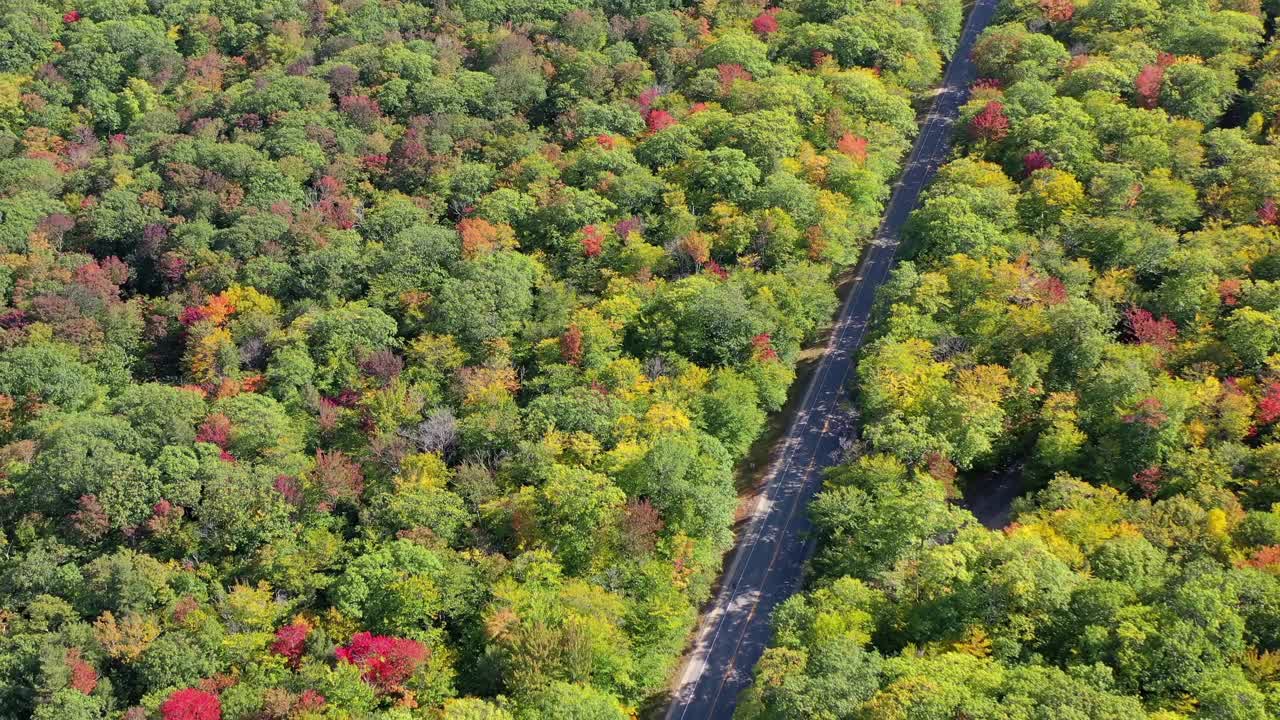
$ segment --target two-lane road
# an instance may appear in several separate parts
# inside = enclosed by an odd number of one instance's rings
[[[900,232],[927,181],[947,155],[953,125],[976,71],[969,57],[974,41],[994,16],[997,0],[978,0],[970,12],[957,49],[888,206],[875,240],[867,247],[833,329],[829,343],[769,472],[767,484],[730,559],[719,593],[699,626],[694,646],[666,716],[667,720],[730,720],[739,694],[751,681],[753,668],[770,639],[770,620],[774,606],[800,589],[804,564],[813,551],[807,506],[821,485],[823,471],[841,458],[841,437],[853,429],[839,426],[838,405],[845,393],[855,356],[864,336],[877,289],[887,279],[896,254]]]

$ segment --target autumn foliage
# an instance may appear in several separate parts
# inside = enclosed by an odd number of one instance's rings
[[[86,695],[91,694],[97,686],[98,676],[96,669],[81,657],[81,651],[77,648],[72,648],[67,651],[65,659],[70,675],[69,686]]]
[[[286,657],[290,663],[296,665],[300,660],[310,628],[305,624],[296,622],[282,627],[276,631],[275,638],[270,648],[271,652]]]
[[[1257,213],[1258,220],[1260,224],[1272,226],[1280,225],[1280,209],[1274,199],[1268,198],[1262,204]]]
[[[584,255],[589,258],[596,257],[601,253],[604,241],[604,233],[594,225],[590,225],[582,229],[582,237],[581,242]]]
[[[768,35],[778,31],[779,26],[776,18],[777,8],[770,8],[761,13],[752,20],[752,28],[758,33],[762,35]]]
[[[395,692],[403,689],[403,685],[428,659],[430,654],[426,647],[419,642],[409,639],[375,635],[363,631],[353,636],[348,645],[338,647],[335,651],[337,658],[361,668],[365,680],[382,692]]]
[[[1076,10],[1075,3],[1071,0],[1040,0],[1040,7],[1046,20],[1053,23],[1064,23],[1070,21],[1074,15]]]
[[[1126,311],[1126,317],[1132,331],[1138,342],[1164,349],[1170,348],[1178,333],[1176,324],[1168,318],[1155,318],[1152,313],[1142,308],[1133,307]]]
[[[1038,170],[1052,168],[1053,162],[1044,151],[1033,151],[1023,155],[1023,165],[1024,169],[1028,175]]]
[[[1158,64],[1150,64],[1142,67],[1134,82],[1135,91],[1143,107],[1154,108],[1158,103],[1165,71],[1164,67]]]
[[[994,142],[1002,141],[1008,134],[1009,128],[1009,121],[1005,113],[1003,104],[998,101],[990,101],[971,119],[969,127],[971,135],[976,139]]]
[[[837,149],[842,153],[859,163],[865,163],[868,153],[869,139],[849,133],[845,133],[837,143]]]
[[[218,697],[211,693],[192,688],[175,691],[161,704],[160,709],[162,720],[221,720],[222,716],[221,704]]]

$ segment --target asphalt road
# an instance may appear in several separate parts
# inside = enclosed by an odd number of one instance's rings
[[[842,457],[841,439],[854,433],[849,419],[839,408],[870,316],[876,292],[887,278],[893,264],[902,227],[917,203],[920,192],[947,155],[954,121],[977,71],[969,57],[973,42],[994,16],[997,0],[977,0],[970,12],[956,52],[890,201],[875,240],[867,247],[832,332],[829,343],[770,470],[767,483],[731,556],[719,593],[698,628],[696,640],[666,716],[667,720],[731,720],[739,693],[751,683],[753,668],[770,639],[770,619],[774,606],[800,589],[804,565],[813,550],[807,506],[822,483],[823,471]]]

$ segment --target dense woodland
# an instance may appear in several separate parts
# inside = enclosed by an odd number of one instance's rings
[[[958,146],[908,223],[909,252],[880,295],[877,325],[858,367],[857,404],[866,428],[850,462],[831,472],[811,514],[822,536],[810,591],[787,601],[775,615],[776,636],[739,713],[744,718],[886,719],[1259,720],[1280,717],[1280,146],[1280,45],[1270,38],[1279,6],[1240,1],[1158,0],[1011,0],[975,44],[980,77],[964,110]],[[989,531],[952,500],[960,488],[974,493],[1008,473],[1019,475],[1031,494],[1015,503],[1012,524]]]
[[[623,719],[663,690],[729,543],[736,498],[733,467],[784,401],[799,350],[833,315],[835,273],[857,261],[916,128],[916,112],[955,44],[962,15],[959,0],[704,0],[3,0],[0,20],[0,718],[51,720],[283,720],[287,718]],[[1154,127],[1178,129],[1175,170],[1161,180],[1201,224],[1191,180],[1223,190],[1216,206],[1251,218],[1271,167],[1238,130],[1206,144],[1236,159],[1208,171],[1194,124]],[[1241,277],[1270,234],[1227,230],[1240,256],[1186,248],[1206,264],[1180,282],[1178,368],[1218,347],[1188,320],[1218,313],[1216,271]],[[1068,261],[1071,322],[1106,342],[1101,320],[1142,282],[1115,271],[1115,303],[1093,306],[1087,267]],[[1243,280],[1240,330],[1276,339],[1265,280]],[[1252,16],[1229,12],[1220,42],[1248,52],[1261,26]],[[1053,88],[1039,80],[1008,105],[1014,131]],[[1224,400],[1246,417],[1268,386],[1241,378]],[[1015,188],[994,166],[979,166],[996,179],[989,205],[1013,211]],[[1215,434],[1204,441],[1260,463],[1279,455]],[[1122,355],[1145,384],[1160,352],[1135,346]],[[987,219],[991,248],[1015,241],[1008,213]],[[1152,56],[1102,62],[1118,77]],[[959,321],[922,315],[908,334]],[[1017,417],[1038,423],[1041,403],[1027,397]],[[905,273],[894,284],[904,303],[919,302]],[[1206,387],[1169,376],[1162,394]],[[1244,359],[1249,378],[1265,363],[1265,347]],[[1144,156],[1166,136],[1137,135]],[[1088,146],[1059,165],[1095,160]]]

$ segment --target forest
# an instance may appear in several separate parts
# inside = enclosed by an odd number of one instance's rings
[[[815,340],[836,309],[835,278],[858,260],[961,28],[958,0],[44,0],[0,2],[0,718],[47,720],[627,720],[663,694],[733,534],[736,466],[786,400],[801,347]],[[1001,427],[1040,427],[1042,474],[1074,470],[1105,447],[1123,481],[1138,461],[1169,516],[1214,518],[1178,558],[1140,537],[1149,505],[1111,497],[1117,520],[1090,532],[1128,537],[1096,612],[1177,581],[1161,568],[1213,567],[1185,602],[1272,601],[1273,610],[1225,618],[1212,637],[1220,688],[1252,687],[1239,673],[1265,671],[1279,599],[1265,559],[1280,539],[1280,516],[1266,513],[1280,446],[1267,444],[1280,402],[1267,362],[1280,338],[1268,261],[1275,205],[1258,206],[1277,180],[1268,114],[1244,128],[1208,131],[1248,72],[1260,107],[1278,87],[1260,53],[1258,8],[1215,12],[1203,35],[1150,34],[1178,58],[1167,64],[1124,27],[1178,21],[1152,0],[1094,0],[1114,53],[1072,66],[1058,40],[1021,29],[1037,8],[1017,10],[986,45],[987,65],[1007,73],[982,90],[986,114],[1003,119],[935,189],[915,231],[927,252],[894,279],[893,314],[863,369],[887,394],[867,401],[877,451],[901,478],[922,478],[913,433],[941,466],[987,462]],[[1085,549],[1027,518],[1012,544],[1052,543],[1061,592],[1083,583]],[[864,578],[899,567],[897,547],[846,562],[828,542],[823,571]],[[987,630],[1004,663],[1042,649],[1028,620]],[[1139,66],[1164,74],[1158,111],[1131,89]],[[1128,407],[1103,416],[1085,381],[1134,395]],[[1023,151],[1035,145],[1054,163],[1018,191]],[[973,394],[990,391],[970,437],[951,436]],[[1113,327],[1145,306],[1149,340],[1136,344]],[[967,208],[968,234],[949,250],[933,236],[953,237],[954,206]],[[901,496],[936,513],[922,534],[955,515],[942,500]],[[1005,545],[966,527],[974,559]],[[1103,205],[1116,188],[1143,182],[1131,205]],[[789,709],[769,695],[769,712],[795,718],[846,715]],[[1152,586],[1131,579],[1121,556],[1146,563]],[[1172,677],[1156,698],[1180,698],[1185,684]],[[1088,650],[1101,664],[1112,646],[1102,637]],[[882,605],[886,592],[842,578]],[[841,651],[871,659],[864,640]],[[1079,243],[1057,241],[1064,219]],[[961,553],[959,542],[918,551]]]
[[[908,250],[879,297],[875,324],[858,366],[855,393],[865,432],[845,463],[829,473],[810,514],[821,538],[807,589],[774,613],[774,638],[737,713],[739,718],[891,719],[1258,720],[1280,717],[1280,147],[1280,45],[1273,36],[1278,5],[1250,0],[1006,0],[972,52],[981,73],[964,108],[951,160],[940,169],[903,234]],[[984,527],[958,498],[977,495],[1011,473],[1028,493],[1013,503],[1011,523]]]

